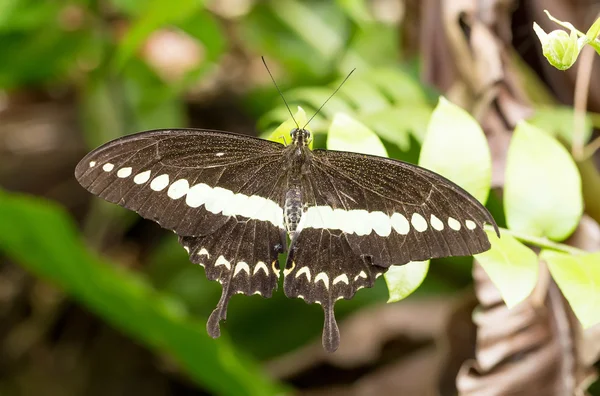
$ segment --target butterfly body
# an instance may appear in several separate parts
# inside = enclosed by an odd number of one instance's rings
[[[438,257],[475,254],[489,249],[490,245],[483,228],[485,222],[497,227],[490,214],[478,201],[452,182],[428,170],[396,160],[353,153],[309,149],[310,133],[304,129],[293,129],[289,146],[256,138],[227,132],[191,129],[149,131],[124,137],[108,143],[87,155],[77,166],[75,176],[84,187],[94,194],[132,210],[175,232],[193,262],[204,266],[208,279],[221,282],[224,294],[207,322],[208,333],[215,338],[220,334],[219,322],[226,318],[227,303],[233,294],[257,294],[270,298],[281,276],[278,257],[287,250],[288,255],[283,274],[284,294],[322,305],[325,315],[323,346],[330,352],[338,348],[340,338],[333,310],[336,300],[351,298],[361,288],[372,287],[376,279],[391,266]]]

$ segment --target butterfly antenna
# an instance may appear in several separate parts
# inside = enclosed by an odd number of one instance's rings
[[[355,67],[353,70],[349,72],[349,73],[335,90],[319,108],[303,127],[302,129],[305,129],[306,127],[312,120],[321,110],[327,103],[340,89],[352,74],[356,69]]]
[[[271,79],[279,93],[284,102],[287,109],[292,119],[296,125],[298,129],[300,129],[299,125],[295,119],[287,102],[285,98],[277,84],[268,66],[264,57],[265,56],[261,56],[262,61]]]

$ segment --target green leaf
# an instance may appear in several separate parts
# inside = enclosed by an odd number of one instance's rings
[[[336,0],[336,2],[340,8],[342,8],[345,12],[353,21],[359,25],[364,25],[372,23],[374,21],[368,6],[366,0]]]
[[[328,59],[334,56],[343,46],[343,38],[340,33],[327,23],[314,7],[307,3],[295,0],[277,0],[268,3],[273,9],[277,17],[315,50],[322,56]]]
[[[427,129],[432,113],[432,108],[425,105],[415,105],[413,106],[391,107],[378,111],[366,114],[359,119],[371,128],[381,137],[390,142],[395,144],[403,151],[410,151],[411,135],[421,144],[424,140],[426,135]]]
[[[551,274],[579,320],[585,329],[600,322],[600,253],[589,254],[578,256],[547,250],[543,250],[540,256],[547,264]]]
[[[347,151],[380,156],[387,157],[387,152],[383,144],[377,135],[373,131],[363,124],[349,116],[343,113],[337,113],[333,120],[327,135],[327,148],[332,150]]]
[[[270,134],[267,138],[269,140],[281,143],[282,144],[287,145],[291,143],[291,131],[295,129],[299,126],[302,127],[306,124],[307,120],[306,113],[302,107],[298,106],[298,109],[296,113],[293,118],[289,118],[285,121]],[[308,146],[312,149],[312,139]],[[310,130],[308,127],[306,129]]]
[[[400,301],[414,292],[423,282],[428,272],[429,266],[429,260],[425,261],[419,262],[410,262],[401,266],[395,265],[391,266],[384,276],[389,292],[389,296],[388,303]]]
[[[93,312],[115,327],[158,352],[167,353],[180,363],[193,379],[216,394],[231,395],[249,394],[256,395],[278,395],[282,390],[263,374],[257,363],[236,352],[226,335],[215,341],[207,335],[204,322],[198,322],[189,317],[179,300],[157,292],[142,278],[101,260],[87,250],[74,225],[63,209],[48,201],[24,195],[9,194],[0,192],[0,251],[38,276],[52,282],[67,292]]]
[[[357,108],[357,112],[371,112],[381,110],[390,107],[390,102],[376,86],[359,77],[353,78],[355,76],[351,76],[345,83],[340,93],[348,98]]]
[[[405,105],[428,104],[425,92],[422,85],[414,78],[399,68],[381,68],[371,70],[365,76],[366,79],[376,86],[390,98],[396,105]]]
[[[140,13],[139,19],[132,25],[119,45],[114,60],[114,67],[119,70],[123,67],[128,60],[133,56],[140,47],[144,40],[155,30],[169,24],[174,24],[183,20],[202,8],[204,0],[181,0],[175,1],[151,0],[147,5],[144,11]]]
[[[573,137],[573,129],[575,113],[573,107],[561,106],[540,106],[535,109],[535,113],[526,122],[544,131],[549,133],[553,136],[560,138],[565,143],[571,144]],[[584,141],[588,141],[591,136],[593,127],[591,117],[587,114],[585,115],[584,136]]]
[[[536,236],[542,236],[557,240],[562,240],[572,233],[579,221],[583,210],[581,183],[581,177],[573,160],[564,147],[548,134],[525,122],[521,122],[516,127],[508,150],[505,176],[504,205],[507,223],[510,229]]]
[[[538,276],[538,258],[534,252],[510,235],[504,233],[501,238],[498,238],[493,230],[486,230],[487,235],[491,243],[491,249],[486,252],[474,256],[486,272],[495,286],[499,289],[503,299],[509,308],[513,307],[521,302],[529,296],[533,290],[537,282]]]
[[[329,98],[328,104],[319,111],[329,119],[332,119],[337,112],[342,112],[350,114],[353,112],[352,107],[340,96],[335,96],[331,97],[333,90],[329,88],[324,88],[309,87],[305,88],[299,88],[288,91],[286,95],[288,102],[299,102],[301,101],[312,106],[315,111],[321,107]]]
[[[429,123],[428,131],[422,146],[419,160],[419,164],[448,178],[464,188],[481,202],[486,203],[491,184],[491,156],[484,133],[478,123],[464,110],[448,101],[445,97],[440,97],[439,103],[434,110]]]
[[[589,41],[592,42],[596,40],[600,34],[600,18],[598,18],[592,25],[588,30],[586,33],[586,36]]]

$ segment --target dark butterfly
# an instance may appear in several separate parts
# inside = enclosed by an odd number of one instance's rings
[[[292,143],[287,146],[274,142],[227,132],[187,129],[149,131],[114,140],[91,152],[77,166],[74,174],[82,186],[94,194],[132,210],[175,232],[193,262],[204,266],[208,279],[220,282],[223,287],[222,296],[206,325],[212,338],[220,335],[219,321],[225,319],[228,301],[234,293],[255,294],[270,297],[280,278],[279,254],[288,251],[283,284],[286,295],[322,305],[325,316],[323,344],[326,351],[335,351],[339,344],[339,332],[334,315],[334,303],[341,298],[350,299],[362,287],[372,287],[376,279],[391,266],[438,257],[471,255],[489,250],[490,244],[483,229],[484,223],[491,223],[498,234],[498,229],[490,213],[473,197],[457,185],[435,173],[414,165],[391,159],[346,152],[309,149],[310,132],[298,128],[291,132]],[[291,242],[287,250],[287,235]]]

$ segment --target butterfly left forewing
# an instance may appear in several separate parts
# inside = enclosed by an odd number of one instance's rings
[[[269,198],[281,177],[282,169],[281,144],[225,132],[184,129],[150,131],[128,136],[112,141],[89,153],[76,167],[75,175],[80,184],[95,195],[134,211],[181,235],[207,235],[220,228],[231,215],[248,215],[249,205],[266,203],[261,216],[277,227],[282,226],[280,197],[276,196],[277,202]],[[253,196],[258,198],[248,201]]]

